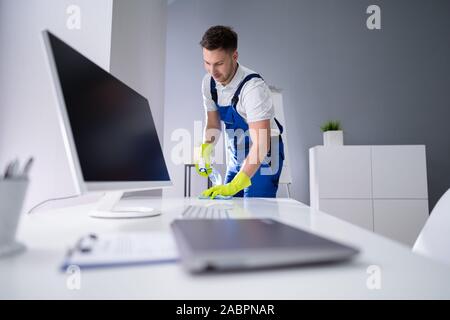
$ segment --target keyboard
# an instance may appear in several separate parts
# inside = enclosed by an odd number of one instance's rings
[[[223,208],[217,207],[208,207],[202,206],[190,205],[182,212],[182,218],[185,219],[230,219],[230,215],[229,213],[232,209]]]

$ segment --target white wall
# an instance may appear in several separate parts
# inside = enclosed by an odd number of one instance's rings
[[[31,173],[31,183],[24,210],[45,199],[72,195],[75,190],[70,176],[62,141],[56,119],[56,101],[41,42],[40,32],[44,29],[50,30],[107,70],[109,70],[111,38],[112,0],[0,0],[0,155],[0,166],[2,170],[7,162],[15,157],[23,159],[31,155],[35,157],[36,162]],[[65,12],[69,5],[78,5],[81,10],[81,30],[70,30],[65,26],[69,15]]]
[[[110,71],[149,100],[152,113],[161,142],[162,142],[163,132],[165,73],[165,59],[167,12],[166,0],[127,0],[114,0]]]

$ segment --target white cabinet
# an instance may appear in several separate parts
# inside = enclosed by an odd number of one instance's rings
[[[366,229],[373,231],[374,229],[373,204],[370,199],[320,199],[320,210],[324,212],[331,213],[335,216],[343,220],[351,222]]]
[[[343,198],[364,199],[371,198],[372,191],[371,180],[371,171],[369,169],[371,164],[370,147],[350,147],[326,147],[317,150],[320,156],[317,159],[318,177],[318,182],[320,185],[320,198],[332,198],[339,199]],[[351,176],[351,183],[348,182]]]
[[[420,232],[424,226],[429,215],[428,210],[428,200],[415,199],[399,200],[393,199],[385,200],[373,199],[374,219],[374,231],[389,238],[398,240],[412,247]]]
[[[372,146],[372,165],[373,187],[373,198],[380,199],[428,199],[427,186],[425,146]]]
[[[359,226],[412,246],[425,222],[428,217],[428,199],[426,165],[425,146],[421,145],[407,145],[403,146],[335,146],[331,147],[317,146],[310,149],[310,203],[311,207],[330,214]]]

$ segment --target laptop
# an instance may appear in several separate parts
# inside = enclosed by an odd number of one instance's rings
[[[171,226],[180,254],[181,262],[186,269],[194,274],[209,271],[220,271],[262,268],[342,261],[350,259],[359,253],[359,250],[313,234],[304,230],[290,226],[272,219],[177,219],[172,222]]]

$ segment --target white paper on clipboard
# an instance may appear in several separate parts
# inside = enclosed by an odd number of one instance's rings
[[[175,241],[171,233],[155,232],[147,233],[117,233],[89,234],[81,238],[77,243],[67,254],[66,258],[61,267],[64,270],[73,265],[83,268],[94,268],[135,265],[144,264],[167,263],[178,261],[179,256]]]

